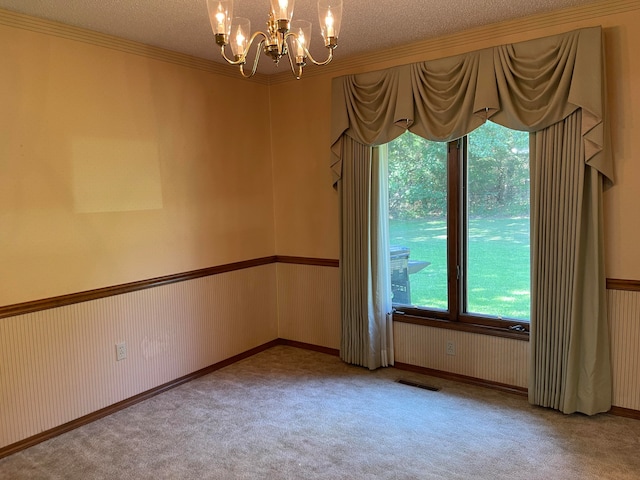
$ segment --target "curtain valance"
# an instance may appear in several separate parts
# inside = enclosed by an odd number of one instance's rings
[[[332,167],[334,184],[340,179],[342,169],[341,150],[342,136],[346,135],[365,145],[379,145],[391,141],[407,129],[429,140],[446,141],[461,137],[479,126],[488,119],[510,128],[532,132],[554,125],[578,109],[582,110],[582,135],[586,162],[613,181],[613,166],[605,147],[603,121],[604,87],[601,27],[592,27],[554,36],[481,50],[453,57],[401,66],[380,71],[334,78],[332,86]]]

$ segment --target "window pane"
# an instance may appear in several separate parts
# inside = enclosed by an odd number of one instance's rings
[[[509,318],[528,320],[530,316],[530,263],[529,146],[528,133],[511,130],[487,121],[483,126],[471,133],[468,138],[467,187],[466,205],[467,209],[467,273],[466,279],[467,291],[466,312]]]
[[[448,306],[447,279],[447,156],[445,143],[427,141],[409,132],[389,143],[389,224],[390,230],[393,303],[404,304],[446,310]]]

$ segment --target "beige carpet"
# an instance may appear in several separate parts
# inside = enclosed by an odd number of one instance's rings
[[[0,479],[406,479],[640,479],[640,421],[608,415],[595,416],[566,415],[528,405],[524,397],[390,369],[373,372],[345,365],[337,357],[281,345],[266,351],[88,425],[1,460]],[[408,378],[442,388],[436,392],[395,383],[397,378]]]

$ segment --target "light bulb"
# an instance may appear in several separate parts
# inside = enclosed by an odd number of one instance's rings
[[[237,50],[236,54],[240,56],[244,54],[244,45],[245,39],[244,35],[243,35],[240,27],[239,27],[237,32],[236,39]]]
[[[297,56],[305,57],[304,47],[305,45],[305,40],[304,33],[301,31],[299,32],[297,42],[298,42],[297,49]]]
[[[327,38],[335,36],[334,33],[334,19],[331,10],[329,9],[327,13],[327,15],[325,19],[326,30],[326,34]]]
[[[224,34],[225,32],[225,13],[221,11],[220,11],[215,14],[217,25],[217,29],[216,33],[220,34]]]
[[[280,13],[279,18],[280,19],[284,19],[288,18],[287,12],[288,6],[288,0],[279,0]]]

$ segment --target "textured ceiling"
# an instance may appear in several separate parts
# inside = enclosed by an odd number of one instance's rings
[[[594,0],[344,0],[343,18],[336,58],[346,58],[377,49],[393,47],[421,40],[462,31],[467,29],[497,22],[594,2]],[[205,0],[0,0],[0,8],[59,22],[219,62],[220,56],[209,25]],[[315,0],[297,0],[293,18],[310,20],[313,25],[311,52],[319,61],[326,56],[319,32]],[[269,0],[235,0],[234,15],[250,18],[253,31],[263,30],[269,8]],[[288,67],[288,62],[277,69],[267,58],[261,58],[259,72],[270,75]]]

